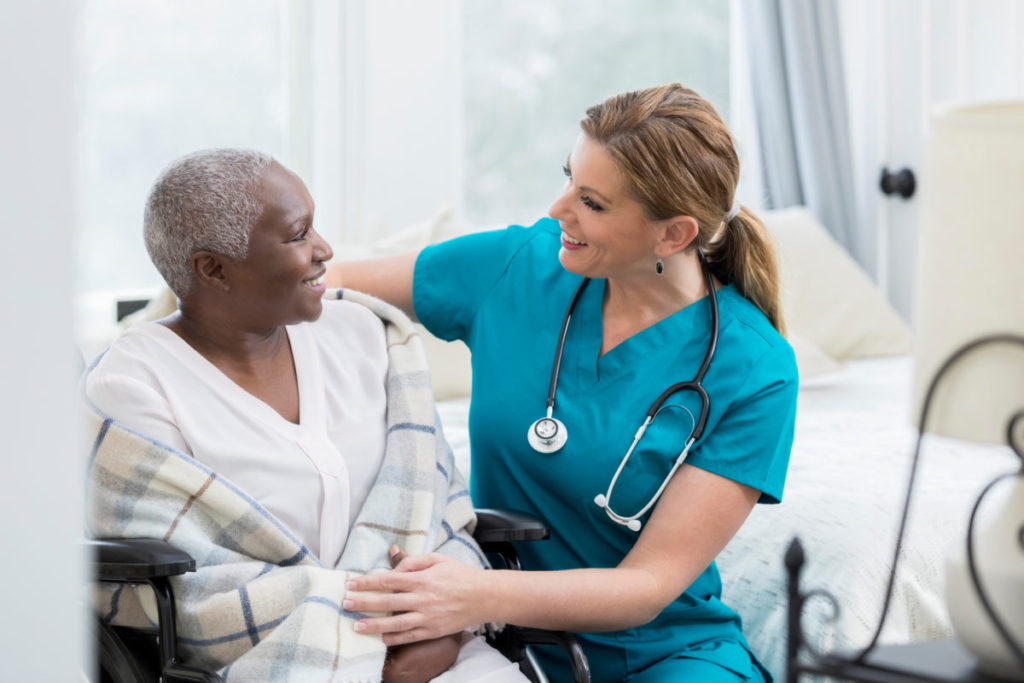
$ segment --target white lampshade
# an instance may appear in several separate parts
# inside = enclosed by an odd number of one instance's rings
[[[913,421],[917,422],[927,387],[944,360],[965,343],[991,333],[1024,334],[1024,101],[941,107],[932,114],[928,162],[924,180],[925,210],[919,232],[914,324],[915,332],[915,369]],[[953,437],[991,443],[1006,443],[1006,429],[1011,413],[1024,407],[1024,351],[1009,345],[993,345],[966,356],[954,366],[939,385],[928,420],[927,431]]]
[[[1024,338],[1024,101],[939,108],[932,116],[925,180],[925,209],[919,237],[915,306],[915,421],[919,418],[926,391],[945,360],[967,343],[992,335],[1007,334]],[[929,432],[981,442],[1007,443],[1007,427],[1013,415],[1024,408],[1024,348],[1018,343],[987,343],[962,356],[944,372],[936,388],[925,428]],[[972,546],[986,596],[1017,648],[1024,640],[1024,558],[1019,534],[1024,518],[1024,473],[1012,478],[1001,505],[989,508],[989,517],[978,525]],[[982,605],[968,570],[962,541],[955,545],[947,563],[946,590],[950,619],[960,640],[974,655],[981,671],[1024,681],[1024,669]],[[1014,444],[1024,442],[1024,435],[1013,435]]]

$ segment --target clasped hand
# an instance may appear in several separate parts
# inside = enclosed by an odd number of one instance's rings
[[[436,553],[401,559],[392,572],[354,577],[346,586],[352,592],[377,591],[381,593],[349,593],[343,603],[346,610],[360,612],[384,612],[392,615],[358,620],[355,629],[368,634],[381,634],[386,645],[391,646],[435,638],[473,628],[488,619],[481,612],[480,596],[484,570],[471,567],[454,559]],[[393,547],[392,555],[401,551]]]

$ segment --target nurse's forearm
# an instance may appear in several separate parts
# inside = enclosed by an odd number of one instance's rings
[[[327,265],[326,283],[328,287],[341,287],[371,294],[396,306],[415,320],[413,307],[412,288],[415,265],[418,251],[404,254],[376,259],[359,261],[343,261]]]
[[[406,558],[395,572],[354,577],[349,581],[345,609],[360,612],[390,612],[390,616],[365,618],[356,623],[357,630],[384,634],[386,644],[398,644],[437,636],[493,621],[548,629],[582,631],[607,631],[634,627],[650,622],[698,578],[737,530],[757,500],[758,491],[700,469],[686,466],[673,478],[632,549],[616,568],[534,571],[482,570],[436,554]]]
[[[539,572],[498,570],[485,571],[479,597],[487,620],[545,629],[593,632],[618,630],[643,625],[654,619],[678,594],[659,584],[651,573],[642,569],[621,567],[613,569],[585,569]]]

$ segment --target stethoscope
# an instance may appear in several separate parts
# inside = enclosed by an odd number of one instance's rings
[[[716,348],[719,329],[718,303],[712,276],[702,252],[698,253],[711,304],[711,337],[702,363],[694,379],[690,381],[673,384],[658,397],[647,412],[645,419],[634,435],[633,441],[614,474],[605,493],[596,495],[593,502],[604,510],[611,519],[635,532],[641,529],[640,519],[656,503],[676,471],[684,462],[692,446],[703,433],[710,412],[710,399],[702,384]],[[671,469],[651,499],[635,514],[626,516],[616,513],[610,506],[610,500],[617,480],[647,428],[669,397],[681,391],[693,391],[699,396],[701,403],[700,412],[689,437]],[[553,416],[557,382],[566,336],[574,310],[582,293],[590,282],[590,278],[584,278],[577,287],[569,303],[559,334],[548,393],[546,416],[539,419],[530,426],[527,436],[529,444],[538,452],[548,454],[557,452],[566,444],[568,436],[565,424]]]

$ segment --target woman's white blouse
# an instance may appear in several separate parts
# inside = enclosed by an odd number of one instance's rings
[[[319,321],[287,327],[298,383],[300,419],[297,425],[286,420],[271,407],[242,389],[167,327],[158,323],[142,323],[130,329],[110,347],[86,380],[86,394],[102,412],[146,436],[192,456],[242,489],[267,509],[328,566],[334,566],[343,549],[350,526],[367,495],[382,461],[386,432],[386,347],[382,322],[365,307],[343,301],[326,301]]]

